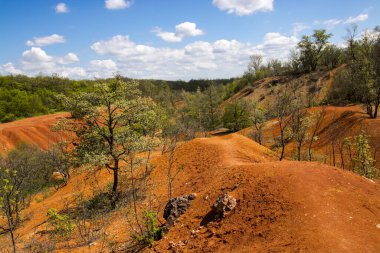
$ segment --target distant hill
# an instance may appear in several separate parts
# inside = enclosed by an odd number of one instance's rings
[[[321,70],[311,73],[295,76],[296,75],[291,75],[268,77],[258,81],[249,86],[244,88],[233,95],[222,104],[224,105],[244,98],[249,100],[258,101],[260,105],[265,106],[269,104],[273,99],[275,90],[280,87],[291,86],[295,88],[299,92],[303,93],[308,101],[309,105],[318,104],[325,101],[332,86],[336,76],[345,66],[343,65],[339,67],[331,70]]]

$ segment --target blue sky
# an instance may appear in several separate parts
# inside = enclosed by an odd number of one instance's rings
[[[244,73],[251,54],[261,54],[267,59],[275,58],[286,59],[303,34],[310,34],[315,29],[323,28],[334,34],[332,42],[343,45],[346,28],[353,23],[358,24],[360,30],[380,25],[379,7],[380,1],[375,0],[234,0],[53,0],[0,0],[0,30],[2,35],[0,41],[0,75],[23,73],[32,76],[42,73],[48,75],[54,73],[76,79],[109,77],[118,71],[121,75],[137,78],[152,78],[172,80],[198,78],[225,78],[238,76]]]

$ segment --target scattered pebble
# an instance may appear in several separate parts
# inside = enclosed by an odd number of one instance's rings
[[[380,224],[377,224],[376,227],[380,229]]]

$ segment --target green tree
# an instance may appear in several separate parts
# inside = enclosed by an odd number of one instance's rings
[[[306,36],[308,35],[303,36],[302,40],[298,44],[298,48],[300,51],[300,59],[302,63],[304,70],[308,72],[315,71],[319,63],[319,61],[323,51],[328,44],[328,40],[332,37],[332,34],[327,34],[325,29],[315,30],[312,36]]]
[[[365,31],[359,40],[354,38],[350,34],[355,34],[355,31],[350,32],[347,37],[347,41],[348,47],[347,51],[348,65],[348,73],[350,85],[346,85],[346,89],[349,90],[349,94],[354,94],[355,101],[356,100],[363,103],[370,118],[376,118],[378,114],[378,109],[380,105],[380,38],[380,28],[376,28],[372,31]]]
[[[5,216],[7,223],[7,227],[0,227],[4,231],[8,232],[9,231],[11,239],[12,244],[13,252],[16,253],[16,242],[14,234],[17,225],[18,207],[20,203],[19,192],[19,186],[20,186],[18,178],[17,171],[13,170],[7,169],[0,167],[0,209],[2,216]]]
[[[72,156],[77,161],[77,165],[90,164],[100,167],[105,167],[113,172],[112,201],[112,208],[115,208],[118,197],[119,174],[122,167],[121,160],[130,161],[136,152],[141,152],[148,149],[146,138],[152,127],[156,127],[155,121],[158,115],[154,109],[155,105],[151,99],[141,97],[137,81],[124,81],[118,76],[107,82],[97,83],[92,91],[84,93],[79,93],[69,97],[63,96],[61,97],[66,109],[70,111],[73,117],[72,119],[60,122],[61,129],[65,131],[73,132],[75,137],[73,141],[74,145],[72,152]]]
[[[226,105],[222,119],[225,127],[229,129],[234,132],[238,131],[249,126],[250,126],[249,111],[248,113],[247,106],[247,102],[245,101],[240,100]]]
[[[249,119],[252,124],[253,132],[255,141],[256,141],[260,144],[262,144],[262,136],[263,128],[267,119],[266,111],[261,107],[259,105],[257,102],[248,102],[247,100],[248,105],[248,109]]]
[[[368,178],[374,178],[376,175],[376,169],[374,166],[374,161],[372,157],[371,150],[368,140],[369,137],[363,130],[359,135],[355,137],[356,156],[355,156],[354,160],[355,168],[354,166],[354,171]]]

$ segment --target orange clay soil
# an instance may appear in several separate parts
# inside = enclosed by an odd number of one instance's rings
[[[339,152],[339,144],[347,137],[357,136],[363,129],[369,136],[369,141],[372,151],[375,154],[376,166],[380,170],[380,118],[374,119],[370,119],[364,112],[363,108],[359,105],[355,105],[353,106],[340,107],[328,106],[324,107],[326,114],[319,129],[317,131],[318,140],[314,141],[312,148],[315,155],[313,157],[321,161],[325,160],[328,164],[333,165],[333,158],[332,143],[335,142],[335,165],[341,167],[341,160]],[[274,144],[274,137],[279,135],[279,127],[276,119],[266,122],[263,132],[263,145],[269,148],[272,148]],[[294,142],[290,142],[286,147],[286,151],[285,153],[288,158],[296,157],[296,146]],[[252,132],[252,128],[248,128],[238,132],[246,137]],[[303,150],[302,152],[305,159],[307,158],[307,150],[308,144],[306,141],[303,146]],[[316,112],[322,110],[322,107],[315,107],[307,109],[309,113]],[[348,157],[346,157],[346,166],[348,166]]]
[[[22,142],[26,142],[30,144],[36,145],[43,149],[47,149],[51,144],[57,141],[57,135],[53,133],[50,129],[59,119],[65,117],[69,116],[69,113],[57,113],[55,114],[47,115],[36,117],[28,118],[8,123],[0,124],[0,153],[4,153],[15,147],[18,143]]]
[[[185,170],[176,181],[175,194],[180,195],[196,192],[198,196],[193,202],[190,208],[164,238],[153,247],[158,252],[169,251],[169,242],[177,243],[186,241],[186,245],[177,249],[184,252],[364,252],[380,252],[380,229],[375,226],[380,223],[380,185],[350,172],[317,163],[299,162],[270,162],[273,160],[271,152],[251,141],[233,134],[227,136],[208,139],[198,139],[183,145],[179,150],[180,163],[185,164]],[[221,221],[214,221],[209,217],[210,207],[218,196],[229,191],[238,201],[236,209]],[[153,177],[158,179],[161,171],[157,170]],[[192,236],[192,230],[197,234]]]
[[[237,133],[225,136],[209,138],[201,138],[179,145],[175,156],[174,171],[181,169],[174,182],[173,195],[178,196],[197,192],[197,197],[186,212],[169,231],[162,240],[155,242],[152,247],[145,249],[146,252],[172,252],[169,246],[170,242],[183,246],[176,246],[177,252],[380,252],[380,228],[375,227],[380,223],[380,188],[379,184],[343,170],[318,163],[277,161],[273,152]],[[79,173],[73,175],[68,185],[52,193],[44,199],[40,195],[35,198],[30,207],[22,213],[29,217],[16,232],[20,240],[25,242],[38,231],[46,231],[46,212],[48,208],[64,209],[64,202],[72,203],[75,193],[82,192],[86,195],[90,195],[95,184],[101,189],[110,181],[111,175],[102,169],[95,182],[91,173]],[[153,207],[159,210],[160,220],[163,224],[162,210],[167,200],[166,168],[168,156],[155,152],[152,159],[153,171],[148,183],[153,197]],[[110,233],[116,235],[114,241],[125,242],[128,238],[130,227],[125,215],[128,207],[124,207],[110,213],[106,227]],[[228,192],[237,199],[237,207],[221,221],[213,220],[209,214],[212,205],[219,195]],[[96,252],[96,243],[94,247],[61,248],[60,252]],[[143,199],[140,204],[145,209],[148,205],[148,199]],[[72,237],[69,244],[73,245],[76,239]],[[2,237],[0,241],[0,245],[8,238]]]

